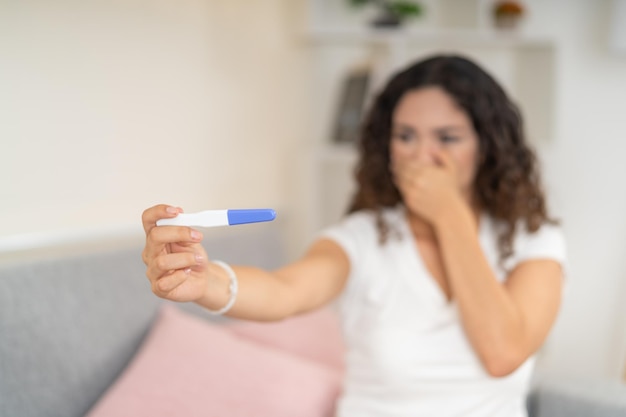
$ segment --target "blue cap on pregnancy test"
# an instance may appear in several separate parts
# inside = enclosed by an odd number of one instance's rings
[[[236,225],[252,223],[272,221],[276,218],[276,212],[272,209],[229,209],[227,211],[228,225]]]

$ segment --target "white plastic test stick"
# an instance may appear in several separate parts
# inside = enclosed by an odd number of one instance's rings
[[[194,213],[179,213],[176,217],[157,220],[156,226],[184,226],[207,227],[229,226],[243,224],[271,221],[275,219],[277,213],[272,209],[230,209],[226,210],[210,210]]]

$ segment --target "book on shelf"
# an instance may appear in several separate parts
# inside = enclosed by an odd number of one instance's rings
[[[360,132],[366,100],[368,96],[371,78],[371,70],[369,66],[359,66],[350,70],[345,76],[339,93],[338,106],[335,121],[333,140],[334,143],[355,143],[358,139]]]

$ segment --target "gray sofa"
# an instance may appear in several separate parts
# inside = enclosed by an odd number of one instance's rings
[[[53,259],[35,260],[0,266],[0,417],[76,417],[84,415],[128,364],[148,331],[161,301],[151,293],[141,258],[141,247],[134,247],[121,250],[109,250]],[[543,381],[535,387],[528,400],[531,417],[626,416],[626,387],[620,383],[560,381]],[[236,263],[248,263],[271,269],[285,260],[281,234],[273,227],[250,228],[204,241],[208,252],[214,258]],[[184,309],[202,315],[195,305],[189,304]]]

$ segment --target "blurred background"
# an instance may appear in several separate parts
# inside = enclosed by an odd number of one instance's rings
[[[435,52],[461,53],[478,61],[504,85],[523,110],[529,139],[539,154],[552,212],[563,221],[570,257],[565,300],[558,323],[540,357],[539,371],[553,374],[624,379],[626,350],[626,161],[626,2],[622,0],[526,0],[518,17],[495,15],[493,0],[424,0],[401,22],[389,22],[375,6],[347,0],[96,0],[88,2],[76,0],[0,0],[0,262],[141,243],[141,212],[158,202],[179,205],[189,212],[213,208],[273,207],[279,215],[274,227],[283,229],[291,258],[299,255],[320,228],[340,218],[352,188],[350,173],[356,156],[349,135],[369,99],[391,73],[409,62]]]

